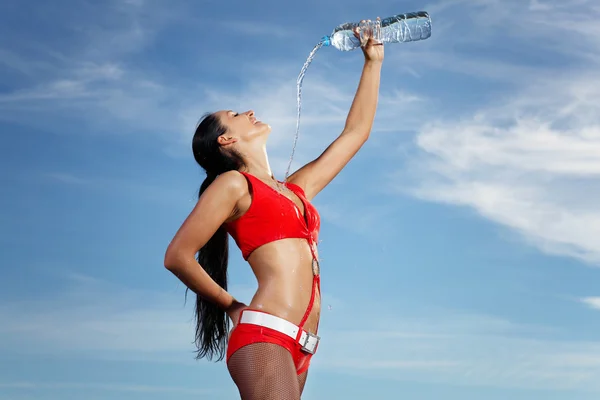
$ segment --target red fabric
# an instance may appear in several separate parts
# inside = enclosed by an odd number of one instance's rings
[[[226,224],[227,230],[239,247],[246,261],[254,250],[261,246],[274,241],[289,238],[305,238],[311,243],[317,243],[320,226],[320,217],[316,209],[306,198],[302,188],[294,184],[287,182],[283,184],[298,196],[304,206],[304,216],[292,200],[280,193],[249,173],[241,172],[247,178],[252,197],[252,202],[246,213],[236,220]]]
[[[239,323],[232,331],[228,342],[226,362],[229,362],[230,357],[238,350],[245,346],[257,343],[269,343],[276,344],[283,347],[289,351],[292,357],[298,376],[309,369],[310,361],[313,354],[307,353],[302,350],[300,345],[297,341],[286,335],[278,331],[258,325],[243,323]]]

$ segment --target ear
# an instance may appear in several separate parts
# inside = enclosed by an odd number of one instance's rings
[[[237,138],[229,136],[223,135],[222,135],[218,137],[218,141],[219,145],[224,146],[230,145],[237,142],[238,140]]]

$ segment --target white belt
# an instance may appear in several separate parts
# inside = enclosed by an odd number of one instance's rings
[[[262,312],[250,310],[243,310],[239,323],[247,323],[266,327],[280,332],[296,340],[297,334],[300,329],[298,326],[284,319]],[[297,342],[301,345],[303,350],[313,355],[320,340],[320,337],[302,329],[302,332]]]

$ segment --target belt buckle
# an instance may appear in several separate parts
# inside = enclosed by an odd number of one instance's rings
[[[320,337],[307,331],[304,331],[306,335],[304,341],[300,343],[301,345],[301,349],[306,352],[310,354],[315,354],[316,350],[316,348],[320,340]],[[314,338],[317,340],[314,342],[314,346],[311,346],[311,348],[307,348],[308,344],[310,338]]]

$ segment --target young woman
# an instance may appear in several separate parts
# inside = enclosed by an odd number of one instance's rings
[[[195,132],[192,145],[195,160],[208,174],[200,189],[199,200],[169,245],[165,257],[165,266],[197,295],[196,308],[197,317],[196,338],[198,357],[226,356],[227,366],[243,400],[273,399],[282,400],[299,400],[306,381],[310,361],[318,346],[317,330],[320,316],[320,281],[317,243],[320,221],[317,211],[310,202],[342,169],[357,152],[369,137],[376,110],[384,50],[382,45],[373,40],[371,32],[363,32],[361,44],[365,60],[358,88],[342,133],[320,156],[297,171],[284,182],[277,181],[272,175],[267,156],[266,143],[271,127],[257,119],[251,110],[241,114],[231,111],[221,111],[205,116]],[[238,302],[227,290],[228,234],[233,237],[256,276],[258,289],[249,305]],[[234,325],[228,335],[229,319]]]

